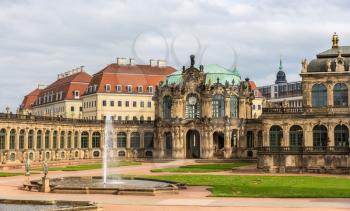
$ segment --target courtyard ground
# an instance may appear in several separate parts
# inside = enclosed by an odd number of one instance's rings
[[[136,210],[140,210],[144,211],[149,210],[155,211],[160,210],[191,210],[195,209],[201,211],[214,210],[257,210],[261,211],[268,210],[318,210],[322,211],[335,210],[341,211],[350,210],[350,198],[256,198],[240,198],[218,197],[208,197],[211,193],[208,191],[206,186],[191,186],[186,190],[181,190],[179,194],[152,196],[130,196],[112,195],[90,194],[61,194],[51,193],[29,192],[18,189],[26,179],[22,174],[18,176],[6,177],[0,177],[0,198],[13,199],[25,199],[70,200],[81,200],[94,201],[100,204],[106,210],[126,210],[131,211]],[[157,168],[175,168],[181,166],[194,164],[194,160],[177,160],[166,163],[145,163],[139,165],[115,167],[111,169],[111,174],[136,175],[158,175],[158,176],[175,174],[172,172],[162,172],[152,173],[151,170]],[[249,167],[242,167],[242,170],[213,172],[203,173],[181,173],[181,175],[228,175],[263,175],[254,171],[254,166]],[[91,169],[93,170],[70,171],[49,171],[49,177],[76,176],[93,176],[101,175],[101,169]],[[336,178],[349,179],[349,175],[335,175],[330,177]],[[39,174],[33,174],[30,179],[38,179],[43,175]],[[23,170],[8,170],[11,172],[23,172]],[[331,175],[311,175],[321,177],[328,177]],[[293,176],[293,174],[283,174],[283,176]],[[269,174],[262,174],[265,176],[271,175]]]

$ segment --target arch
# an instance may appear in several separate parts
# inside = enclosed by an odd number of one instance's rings
[[[50,147],[50,131],[48,130],[46,130],[45,135],[45,149],[49,149]]]
[[[117,147],[120,148],[125,148],[126,146],[127,136],[125,132],[119,132],[117,135]]]
[[[41,149],[42,145],[42,130],[38,130],[37,132],[37,136],[36,139],[37,137],[36,147],[37,149]]]
[[[335,107],[344,107],[348,105],[348,88],[346,84],[344,83],[338,83],[334,85],[333,90],[333,103]]]
[[[93,131],[92,138],[92,148],[100,148],[101,136],[100,132],[95,131],[94,133]]]
[[[213,139],[214,151],[221,150],[224,148],[224,133],[219,131],[215,131],[213,134]]]
[[[3,127],[0,131],[0,149],[3,150],[5,149],[5,145],[6,135],[6,131]]]
[[[25,135],[25,130],[23,129],[21,129],[19,135],[19,149],[24,149]]]
[[[53,137],[52,144],[52,148],[55,149],[57,148],[57,131],[55,131],[57,130],[53,131]]]
[[[196,130],[189,130],[186,135],[186,158],[200,158],[200,135],[198,131]]]
[[[10,138],[9,149],[13,150],[14,148],[15,150],[16,135],[16,131],[15,129],[11,129],[10,132]]]
[[[292,147],[301,147],[303,144],[303,130],[301,126],[297,125],[294,125],[290,128],[289,133],[289,146]]]
[[[126,154],[125,151],[118,151],[118,157],[125,157]]]
[[[65,142],[64,144],[65,140],[65,131],[61,131],[60,136],[60,149],[63,149],[65,146]]]
[[[230,108],[231,106],[230,113],[232,118],[238,118],[239,116],[238,98],[236,96],[232,96],[230,99]]]
[[[28,133],[27,148],[29,149],[33,149],[33,145],[34,135],[34,131],[32,128],[31,131],[30,129]]]
[[[131,141],[130,145],[131,145],[130,147],[134,149],[136,149],[140,148],[140,134],[137,132],[132,132],[131,134],[131,138],[130,142]]]
[[[315,125],[313,129],[313,146],[316,147],[326,147],[327,145],[328,139],[328,135],[327,128],[323,125]]]
[[[247,131],[246,137],[247,139],[247,148],[252,149],[250,148],[254,148],[254,135],[253,131]]]
[[[171,114],[172,104],[172,100],[171,96],[167,95],[163,97],[163,119],[171,119]]]
[[[263,147],[263,131],[261,130],[259,130],[257,135],[258,137],[257,136],[257,141],[258,147]]]
[[[154,137],[153,132],[145,132],[144,135],[144,146],[146,149],[153,148],[154,144]]]
[[[81,148],[88,148],[89,134],[87,131],[83,131],[81,134]]]
[[[338,147],[348,147],[349,145],[349,131],[347,126],[345,125],[338,125],[335,127],[334,134],[335,146]]]
[[[200,116],[200,104],[198,95],[194,93],[191,93],[186,96],[185,113],[185,117],[188,119],[192,119],[201,117]]]
[[[314,84],[311,91],[312,95],[312,106],[315,107],[322,107],[327,106],[327,91],[326,87],[322,84]]]
[[[275,125],[271,127],[269,133],[269,139],[270,147],[276,147],[281,146],[281,144],[283,136],[283,131],[281,127],[276,125]]]
[[[225,99],[223,95],[215,94],[212,98],[212,117],[215,118],[219,118],[224,117],[225,113]]]

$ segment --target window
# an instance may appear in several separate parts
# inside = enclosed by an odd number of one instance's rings
[[[153,133],[151,132],[147,132],[145,133],[144,134],[144,147],[147,148],[153,148]]]
[[[129,107],[129,101],[125,101],[125,106],[128,107]]]
[[[315,107],[322,107],[327,105],[327,91],[325,86],[321,84],[315,84],[312,88],[312,106]]]
[[[83,110],[83,108],[81,107],[79,107],[79,111],[82,112]]]
[[[316,125],[313,129],[313,146],[316,147],[323,147],[327,146],[328,136],[327,132],[327,128],[325,126],[321,125]]]
[[[67,148],[72,148],[72,133],[70,130],[67,135]]]
[[[27,141],[28,145],[27,144],[28,148],[29,149],[33,149],[33,145],[34,135],[34,131],[32,130],[30,130],[28,134],[28,143]]]
[[[111,85],[110,84],[106,84],[105,86],[105,90],[106,92],[110,92],[111,90]]]
[[[119,121],[123,119],[122,118],[121,116],[118,116],[118,119]]]
[[[263,147],[263,131],[259,130],[261,131],[258,131],[258,138],[257,136],[258,140],[258,147]]]
[[[337,125],[335,128],[334,132],[335,146],[338,147],[348,147],[349,145],[349,132],[347,126],[343,125]]]
[[[138,93],[142,93],[143,92],[143,88],[140,84],[138,87],[137,85],[137,91]]]
[[[24,144],[25,134],[25,130],[21,129],[23,130],[20,130],[19,141],[19,149],[24,149]]]
[[[191,93],[187,95],[186,99],[185,116],[187,118],[191,118],[189,119],[195,118],[199,118],[200,116],[200,103],[197,95],[193,93]]]
[[[63,131],[61,131],[60,140],[60,147],[61,149],[65,148],[65,132]]]
[[[147,89],[148,94],[149,93],[153,93],[153,86],[148,86]]]
[[[122,107],[122,101],[118,101],[118,107]]]
[[[106,100],[103,100],[102,103],[103,106],[105,107],[107,103]]]
[[[137,121],[137,117],[135,116],[133,116],[133,120],[136,121]]]
[[[253,131],[247,131],[247,138],[246,136],[247,140],[247,148],[253,148],[254,146],[254,135]]]
[[[256,108],[255,104],[253,104],[252,107],[253,110],[257,109]]]
[[[138,132],[135,132],[131,133],[131,141],[130,139],[131,143],[129,144],[131,144],[131,148],[137,149],[140,148],[140,134]]]
[[[45,149],[49,149],[50,147],[50,132],[48,129],[45,133]]]
[[[88,144],[89,136],[88,132],[84,131],[83,133],[82,131],[81,138],[81,148],[88,148]]]
[[[116,92],[121,92],[121,87],[122,89],[121,85],[116,85]]]
[[[298,147],[302,146],[303,140],[303,130],[300,126],[296,125],[294,125],[290,128],[289,135],[289,142],[290,147]]]
[[[269,136],[270,146],[272,147],[281,146],[281,144],[283,136],[282,128],[278,126],[275,125],[271,127],[269,132]]]
[[[230,108],[231,117],[234,118],[238,118],[238,100],[236,96],[232,96],[230,102],[231,110]]]
[[[94,132],[92,135],[92,147],[95,148],[99,148],[100,146],[100,139],[101,137],[99,132]]]
[[[344,107],[348,105],[348,89],[345,83],[339,83],[335,85],[333,89],[333,96],[334,106],[339,107]]]
[[[225,110],[224,104],[225,104],[224,100],[224,96],[222,95],[214,95],[212,99],[212,116],[213,118],[217,118],[224,117],[224,108]]]
[[[1,129],[0,132],[0,149],[3,149],[1,150],[5,149],[5,144],[6,134],[6,130],[5,129]]]
[[[150,109],[152,107],[152,103],[153,102],[149,101],[148,100],[147,105]]]
[[[135,101],[133,101],[133,107],[137,107],[137,102]]]
[[[36,147],[37,149],[41,149],[42,145],[42,132],[43,131],[39,130],[37,132],[37,141],[36,145],[37,143]]]
[[[117,147],[120,148],[125,148],[126,146],[126,133],[122,132],[119,132],[117,135]]]
[[[144,101],[141,101],[140,103],[140,107],[144,107]]]
[[[15,145],[16,135],[16,131],[13,129],[11,129],[10,134],[10,144],[9,148],[11,149],[15,149]]]
[[[74,110],[74,106],[71,106],[71,112],[74,112],[75,108]]]
[[[127,91],[128,93],[132,93],[132,85],[127,85]]]
[[[79,99],[80,97],[80,91],[79,90],[75,90],[74,93],[74,99]],[[51,99],[52,101],[52,97],[51,95]]]
[[[76,148],[77,150],[78,146],[78,139],[79,133],[77,132],[75,132],[74,137],[74,148]]]
[[[171,97],[167,95],[167,97],[166,95],[163,99],[163,118],[166,119],[171,119],[171,113],[172,103],[172,99]]]
[[[52,145],[52,149],[53,147],[54,149],[57,148],[57,131],[54,131],[53,134],[53,138],[52,143],[53,141]]]
[[[113,107],[114,107],[114,101],[110,101],[110,106]]]

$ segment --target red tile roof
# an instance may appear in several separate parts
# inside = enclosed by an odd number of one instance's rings
[[[121,85],[121,92],[126,94],[127,90],[127,85],[132,85],[132,92],[137,94],[137,86],[142,85],[144,94],[147,90],[148,85],[154,87],[159,84],[160,81],[165,81],[167,76],[176,71],[176,69],[168,66],[162,67],[146,65],[119,65],[114,63],[109,65],[94,75],[90,82],[90,86],[97,85],[97,90],[93,92],[102,93],[106,92],[105,85],[109,84],[111,87],[111,92],[116,92],[116,85]]]
[[[255,97],[263,97],[259,89],[257,89],[257,87],[255,83],[255,82],[250,80],[249,83],[249,84],[251,87],[251,88],[254,92]]]
[[[20,106],[21,109],[30,109],[35,102],[40,93],[41,89],[38,88],[34,90],[25,96]]]

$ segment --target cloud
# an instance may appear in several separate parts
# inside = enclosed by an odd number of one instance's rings
[[[37,84],[48,84],[54,81],[57,74],[81,65],[85,65],[89,73],[93,74],[118,57],[136,57],[141,62],[147,62],[149,58],[167,58],[170,64],[178,67],[188,62],[189,53],[196,53],[198,62],[205,64],[217,63],[229,68],[236,63],[243,78],[247,76],[261,85],[273,83],[278,67],[279,58],[282,57],[288,80],[299,80],[300,60],[305,57],[312,60],[318,52],[329,49],[332,32],[337,31],[340,36],[340,44],[345,45],[350,44],[350,29],[347,24],[350,14],[347,10],[350,5],[347,1],[233,1],[226,0],[212,1],[207,0],[189,1],[174,0],[170,1],[112,0],[97,1],[89,0],[64,0],[60,1],[30,0],[1,0],[0,5],[0,84],[0,111],[8,105],[15,111],[25,94],[36,88]]]

